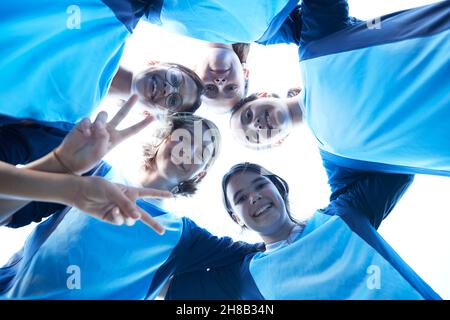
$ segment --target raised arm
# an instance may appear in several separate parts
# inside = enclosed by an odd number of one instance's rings
[[[302,5],[302,33],[301,35],[302,43],[320,39],[330,34],[340,30],[348,26],[349,21],[349,9],[347,0],[303,0]]]
[[[330,34],[346,27],[354,21],[349,15],[349,10],[347,0],[303,0],[301,4],[294,9],[276,33],[270,38],[263,41],[258,41],[258,43],[266,45],[284,43],[293,43],[302,46],[308,42],[320,39]]]
[[[52,153],[20,169],[6,164],[2,164],[0,192],[2,200],[0,202],[0,224],[8,224],[11,220],[11,215],[28,204],[32,200],[61,203],[70,206],[74,206],[98,218],[114,224],[122,224],[128,219],[141,219],[158,232],[163,232],[162,228],[157,222],[136,206],[135,201],[138,197],[171,197],[169,193],[150,189],[129,187],[118,184],[111,183],[100,177],[79,177],[79,175],[95,167],[102,157],[120,142],[144,128],[152,120],[148,118],[126,129],[119,131],[115,129],[136,101],[136,96],[133,96],[122,108],[111,121],[107,123],[107,114],[102,111],[92,125],[88,119],[84,120],[71,131],[60,146]]]
[[[339,167],[328,161],[324,161],[324,167],[326,168],[332,192],[330,199],[330,206],[324,210],[329,210],[343,214],[358,212],[366,216],[374,227],[378,228],[382,221],[391,212],[413,181],[414,175],[398,174],[392,174],[377,172],[366,172]],[[350,208],[350,210],[345,209]]]
[[[218,237],[213,235],[205,229],[201,228],[188,218],[183,218],[183,231],[179,243],[165,263],[159,271],[162,278],[199,271],[204,271],[208,268],[218,268],[231,265],[245,258],[246,255],[256,252],[264,248],[262,244],[250,244],[240,241],[235,241],[228,237]],[[150,292],[154,291],[159,284],[158,280],[151,284]]]

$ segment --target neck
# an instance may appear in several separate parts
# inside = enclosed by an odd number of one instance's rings
[[[286,101],[293,125],[296,125],[301,123],[302,122],[303,114],[301,106],[301,100],[297,97],[299,96],[295,96],[290,98],[289,99],[288,97]]]
[[[207,46],[213,48],[222,48],[229,49],[233,50],[233,49],[232,45],[217,43],[208,43]]]
[[[126,96],[128,97],[131,93],[131,88],[132,84],[133,74],[132,72],[121,67],[119,67],[119,69],[115,75],[112,81],[110,89],[110,93],[114,95],[122,96]]]
[[[165,190],[169,191],[174,187],[169,185],[169,184],[166,178],[165,180],[161,175],[159,175],[157,170],[146,170],[144,166],[142,166],[139,173],[139,181],[142,186],[147,188],[151,188],[161,190]]]
[[[275,232],[273,234],[265,235],[261,235],[261,236],[263,240],[266,244],[270,244],[275,243],[279,241],[286,240],[289,236],[292,230],[296,225],[295,223],[290,220],[289,220],[280,228]]]

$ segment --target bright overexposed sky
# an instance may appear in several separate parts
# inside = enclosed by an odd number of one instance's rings
[[[312,215],[314,211],[327,205],[330,192],[315,141],[305,124],[295,130],[286,140],[282,146],[271,150],[257,151],[249,150],[241,146],[232,138],[228,128],[228,117],[211,113],[206,106],[202,106],[197,113],[212,120],[220,127],[222,135],[222,151],[217,161],[201,185],[198,194],[188,199],[177,199],[167,204],[168,208],[179,214],[186,215],[215,234],[231,236],[236,239],[251,241],[259,241],[258,237],[248,231],[241,233],[240,228],[235,225],[228,216],[222,205],[220,181],[223,175],[231,166],[239,162],[248,161],[258,163],[288,180],[291,190],[291,206],[295,215],[302,219]],[[446,249],[450,239],[450,204],[448,200],[450,193],[450,179],[436,176],[416,176],[415,181],[398,205],[380,227],[379,232],[411,267],[444,298],[450,299],[450,250]],[[122,65],[136,71],[144,67],[147,61],[152,60],[177,62],[193,68],[205,53],[205,46],[203,42],[167,33],[157,27],[141,22],[128,42],[122,61]],[[250,92],[265,91],[278,93],[282,97],[290,87],[301,86],[300,72],[296,46],[279,45],[267,47],[253,45],[247,64],[250,70]],[[351,15],[364,19],[370,19],[391,12],[434,2],[430,0],[349,0]],[[17,230],[0,228],[0,265],[4,264],[13,253],[19,249],[34,226],[30,226]],[[118,167],[130,166],[127,150],[132,143],[112,152],[108,159]],[[116,103],[107,98],[101,107],[112,114],[117,110]],[[141,136],[135,141],[146,138]]]

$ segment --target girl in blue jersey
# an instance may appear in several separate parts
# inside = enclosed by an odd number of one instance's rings
[[[291,127],[303,119],[308,124],[317,140],[323,156],[341,166],[357,169],[389,172],[422,173],[450,175],[450,146],[447,138],[450,134],[449,127],[441,121],[450,118],[450,81],[448,75],[450,68],[450,1],[446,0],[426,6],[389,14],[380,18],[380,28],[373,27],[373,22],[365,22],[349,17],[347,0],[325,0],[315,1],[305,0],[300,7],[291,14],[276,36],[269,40],[265,44],[285,42],[296,43],[299,47],[300,64],[304,88],[297,101],[261,98],[251,101],[243,101],[235,108],[231,121],[233,130],[245,144],[267,147],[285,137]]]
[[[256,164],[244,163],[234,166],[224,177],[222,183],[225,208],[236,223],[259,234],[265,244],[265,251],[250,254],[235,263],[222,267],[175,275],[166,295],[166,299],[439,299],[438,295],[401,259],[376,231],[382,221],[391,211],[412,182],[414,176],[408,175],[365,172],[341,168],[324,160],[332,192],[329,206],[317,211],[305,223],[294,220],[289,207],[289,188],[285,180]]]
[[[256,250],[257,246],[232,241],[228,238],[216,238],[187,218],[180,218],[163,210],[160,204],[138,200],[137,204],[165,227],[165,233],[161,236],[153,232],[141,222],[129,227],[119,227],[104,223],[87,215],[75,208],[64,208],[56,211],[51,218],[38,225],[27,241],[22,251],[15,255],[5,267],[0,269],[0,290],[2,298],[44,299],[135,299],[154,298],[168,278],[174,273],[201,270],[209,266],[221,266],[235,261],[248,253]],[[160,144],[145,145],[145,157],[140,171],[141,185],[169,191],[179,195],[188,195],[194,193],[197,186],[215,160],[220,143],[220,137],[215,126],[209,121],[190,115],[177,114],[172,116],[170,128]],[[107,165],[102,163],[94,174],[127,185],[131,182]],[[195,136],[198,132],[198,125],[201,129],[200,146]],[[36,208],[29,209],[42,215],[47,213]],[[179,162],[181,156],[185,161]],[[27,212],[20,213],[26,216]]]

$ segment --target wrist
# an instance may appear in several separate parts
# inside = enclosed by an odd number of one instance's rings
[[[59,185],[58,189],[57,198],[58,196],[58,201],[68,206],[74,207],[76,204],[80,194],[84,188],[84,180],[82,177],[63,174],[65,175],[60,175]]]
[[[71,161],[68,161],[63,157],[59,147],[53,150],[51,154],[52,157],[54,162],[56,163],[59,168],[59,172],[76,176],[80,176],[82,173],[74,169],[70,162]]]

